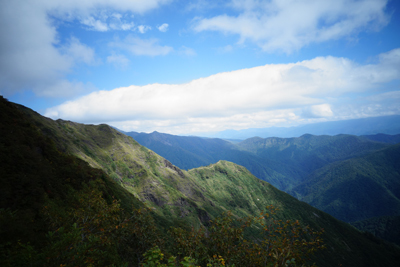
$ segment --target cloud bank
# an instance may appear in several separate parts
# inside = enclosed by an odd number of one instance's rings
[[[257,44],[262,50],[270,52],[277,51],[282,51],[286,53],[291,53],[311,43],[318,43],[350,36],[367,29],[372,30],[378,30],[389,22],[389,15],[384,12],[388,0],[311,0],[290,0],[286,1],[276,0],[269,1],[249,0],[232,0],[229,5],[239,14],[235,15],[223,14],[209,18],[196,18],[193,22],[193,29],[198,32],[205,31],[215,31],[239,35],[239,43],[243,43],[248,40]]]
[[[52,118],[59,118],[88,123],[109,123],[124,130],[147,131],[156,130],[178,134],[222,130],[230,128],[239,129],[257,126],[287,125],[294,121],[311,121],[317,119],[339,119],[388,114],[400,112],[398,104],[400,93],[399,85],[391,90],[386,88],[387,83],[400,80],[400,48],[378,55],[376,64],[360,65],[346,58],[328,57],[320,57],[291,64],[273,64],[218,74],[195,80],[185,84],[152,84],[144,86],[132,86],[119,88],[109,91],[101,91],[89,94],[74,101],[70,101],[47,110],[45,115]]]

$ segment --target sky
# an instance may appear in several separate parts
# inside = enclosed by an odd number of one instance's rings
[[[184,135],[199,135],[231,129],[264,128],[273,126],[284,127],[320,122],[400,114],[400,0],[193,0],[0,0],[0,94],[9,100],[26,106],[47,117],[89,124],[105,123],[125,131],[148,132],[159,132]]]

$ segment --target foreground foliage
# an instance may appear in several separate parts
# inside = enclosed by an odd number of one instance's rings
[[[126,265],[156,266],[177,266],[178,262],[181,266],[285,266],[289,263],[303,264],[307,262],[307,256],[322,248],[321,232],[313,232],[307,227],[301,227],[298,221],[288,221],[284,222],[272,219],[276,210],[271,206],[258,217],[236,218],[229,212],[211,222],[208,229],[203,228],[187,230],[180,228],[172,228],[165,237],[159,232],[151,215],[151,211],[147,209],[135,209],[128,213],[121,209],[119,201],[114,200],[110,204],[102,197],[102,193],[98,188],[102,186],[101,181],[96,180],[84,186],[82,190],[68,195],[68,201],[73,204],[67,208],[49,199],[41,212],[46,219],[50,230],[46,236],[46,241],[43,247],[34,246],[29,243],[16,242],[3,245],[1,253],[2,266],[41,266],[103,266]],[[246,239],[245,231],[256,229],[257,239]],[[2,210],[1,217],[5,216],[8,211]],[[169,256],[167,260],[163,260],[164,253]]]
[[[285,221],[273,219],[276,209],[272,206],[268,206],[266,212],[262,212],[259,217],[237,218],[230,212],[225,213],[224,215],[212,221],[211,226],[207,229],[202,228],[195,230],[188,231],[178,228],[172,228],[170,234],[173,240],[173,246],[180,257],[188,255],[196,259],[201,265],[205,266],[208,261],[217,255],[225,260],[227,265],[246,266],[284,266],[289,262],[294,262],[298,264],[305,264],[309,256],[317,250],[324,248],[321,238],[322,231],[318,232],[313,231],[308,227],[302,227],[298,221]],[[256,236],[256,239],[246,239],[246,236],[251,236],[252,234]],[[256,232],[245,234],[255,228]]]

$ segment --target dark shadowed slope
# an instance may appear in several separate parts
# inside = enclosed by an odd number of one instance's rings
[[[314,206],[331,214],[337,218],[348,222],[352,222],[362,220],[373,217],[382,216],[400,215],[400,145],[394,145],[387,148],[369,154],[365,156],[355,158],[330,164],[316,171],[309,176],[304,183],[294,188],[291,193],[300,199]]]

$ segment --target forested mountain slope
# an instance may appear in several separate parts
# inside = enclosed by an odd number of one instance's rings
[[[391,144],[372,140],[374,136],[359,137],[351,135],[323,136],[304,135],[297,138],[264,138],[254,137],[236,144],[219,139],[208,139],[196,137],[186,137],[164,134],[155,132],[150,134],[130,132],[128,134],[140,143],[158,153],[179,167],[185,169],[189,169],[206,165],[222,160],[227,160],[246,167],[257,177],[270,183],[282,190],[287,192],[295,186],[303,182],[310,173],[335,161],[339,161],[366,154],[388,146]],[[385,136],[375,137],[391,143],[396,141],[396,136]]]
[[[231,161],[244,166],[256,176],[316,207],[325,211],[344,221],[351,222],[379,216],[390,216],[397,215],[399,210],[398,201],[400,173],[396,169],[400,162],[396,153],[387,154],[383,151],[397,151],[398,135],[390,135],[356,136],[350,135],[322,136],[304,135],[297,138],[262,138],[256,137],[234,144],[218,139],[207,139],[195,137],[182,137],[158,133],[146,134],[129,133],[143,144],[147,145],[156,151],[160,151],[173,162],[189,161],[193,164],[199,165],[222,159]],[[197,152],[201,156],[202,160],[197,161]]]
[[[354,158],[330,164],[316,171],[306,178],[304,183],[297,186],[290,192],[301,200],[329,213],[337,218],[347,222],[353,222],[379,216],[387,216],[400,215],[400,143],[361,157]]]
[[[160,228],[166,229],[170,226],[181,226],[185,228],[207,226],[209,220],[230,209],[236,216],[257,215],[266,205],[273,204],[281,210],[278,216],[283,219],[295,219],[316,229],[325,228],[324,238],[327,249],[316,254],[313,259],[320,266],[366,266],[393,265],[398,261],[399,249],[383,242],[364,235],[351,226],[292,197],[255,177],[243,167],[224,161],[205,167],[184,172],[153,152],[141,146],[131,138],[121,134],[107,125],[86,125],[59,120],[52,121],[24,107],[7,102],[2,98],[0,104],[1,118],[0,131],[1,144],[0,148],[2,193],[0,197],[0,217],[2,242],[16,242],[18,237],[25,234],[35,240],[39,229],[43,236],[48,228],[47,223],[41,216],[45,202],[69,210],[69,205],[75,203],[74,196],[86,188],[85,184],[97,181],[104,197],[112,204],[112,196],[121,201],[123,208],[149,206]],[[0,252],[9,245],[1,243]],[[81,158],[97,169],[92,168],[78,158]],[[20,226],[23,231],[18,235]]]
[[[130,132],[126,134],[132,137],[142,145],[154,151],[167,159],[178,167],[186,170],[212,164],[222,160],[230,161],[245,167],[255,176],[272,184],[278,188],[283,190],[290,186],[296,179],[300,179],[298,170],[292,168],[283,162],[276,161],[273,159],[262,158],[250,152],[238,149],[237,146],[227,141],[220,139],[193,137],[178,136],[154,132],[150,134],[142,133]]]
[[[361,137],[374,141],[386,143],[391,144],[395,144],[400,143],[400,134],[393,135],[381,134],[376,134],[374,135],[364,135]]]
[[[253,153],[262,158],[269,159],[273,159],[280,162],[283,162],[303,172],[302,177],[317,169],[318,169],[332,162],[343,160],[368,153],[386,147],[386,144],[375,142],[351,135],[321,136],[315,136],[307,134],[297,138],[251,138],[239,143],[238,146],[239,148]]]
[[[352,225],[361,230],[371,233],[377,237],[387,240],[396,244],[400,247],[400,216],[382,216],[380,217],[375,217],[351,223]]]

